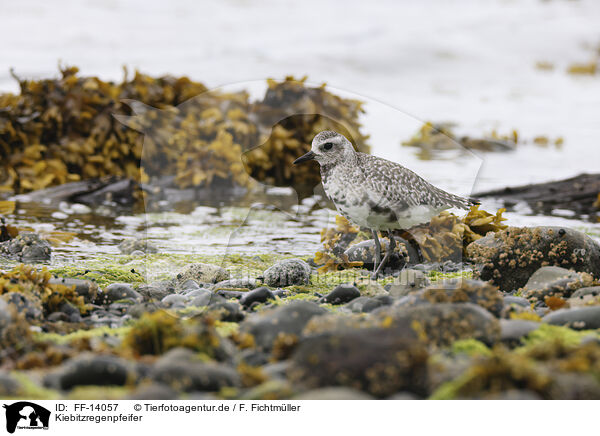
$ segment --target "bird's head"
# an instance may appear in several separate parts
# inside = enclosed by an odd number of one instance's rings
[[[334,131],[322,131],[315,136],[312,142],[311,150],[307,153],[295,160],[293,164],[296,164],[310,160],[316,160],[321,165],[326,165],[337,164],[345,161],[349,159],[354,155],[355,151],[350,141],[342,135]]]

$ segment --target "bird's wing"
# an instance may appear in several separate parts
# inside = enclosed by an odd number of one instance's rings
[[[370,192],[373,201],[379,206],[391,209],[398,212],[414,206],[424,205],[441,209],[454,207],[461,208],[468,208],[472,204],[469,200],[446,192],[434,186],[412,171],[396,163],[380,158],[359,152],[359,166],[364,175],[365,188]]]

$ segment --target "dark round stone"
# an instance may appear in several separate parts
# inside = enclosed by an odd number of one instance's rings
[[[106,355],[81,355],[68,361],[59,369],[58,373],[49,375],[46,380],[46,385],[56,385],[59,389],[69,390],[76,386],[85,385],[113,385],[120,386],[124,385],[129,381],[135,380],[136,376],[134,367],[128,361],[114,356]]]
[[[343,304],[353,300],[361,296],[359,290],[355,286],[348,284],[344,284],[336,286],[332,292],[322,298],[319,302],[332,304],[334,305]]]
[[[245,293],[240,299],[240,303],[246,308],[250,307],[254,303],[263,303],[267,301],[275,298],[272,292],[266,287],[260,287],[256,289]]]
[[[109,304],[117,301],[124,300],[132,300],[140,303],[143,299],[142,295],[135,291],[132,286],[126,283],[113,283],[105,288],[103,292],[96,297],[96,303],[101,304]]]

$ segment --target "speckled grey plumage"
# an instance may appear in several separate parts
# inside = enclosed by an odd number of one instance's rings
[[[340,213],[354,223],[361,226],[376,230],[406,229],[429,220],[443,210],[451,208],[467,209],[474,203],[469,200],[442,190],[434,186],[412,171],[399,164],[377,157],[354,151],[353,147],[346,138],[336,132],[326,131],[320,133],[314,138],[312,151],[321,165],[321,174],[325,192],[331,199]],[[325,144],[332,144],[330,151],[323,148]]]

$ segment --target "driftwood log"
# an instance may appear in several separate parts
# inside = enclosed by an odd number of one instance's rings
[[[568,179],[538,184],[533,184],[515,187],[508,187],[501,189],[473,194],[477,198],[493,197],[502,200],[506,207],[511,207],[520,202],[526,202],[535,213],[551,214],[554,209],[563,209],[573,211],[577,216],[588,215],[592,221],[597,221],[599,213],[600,174],[588,174],[584,173]]]

